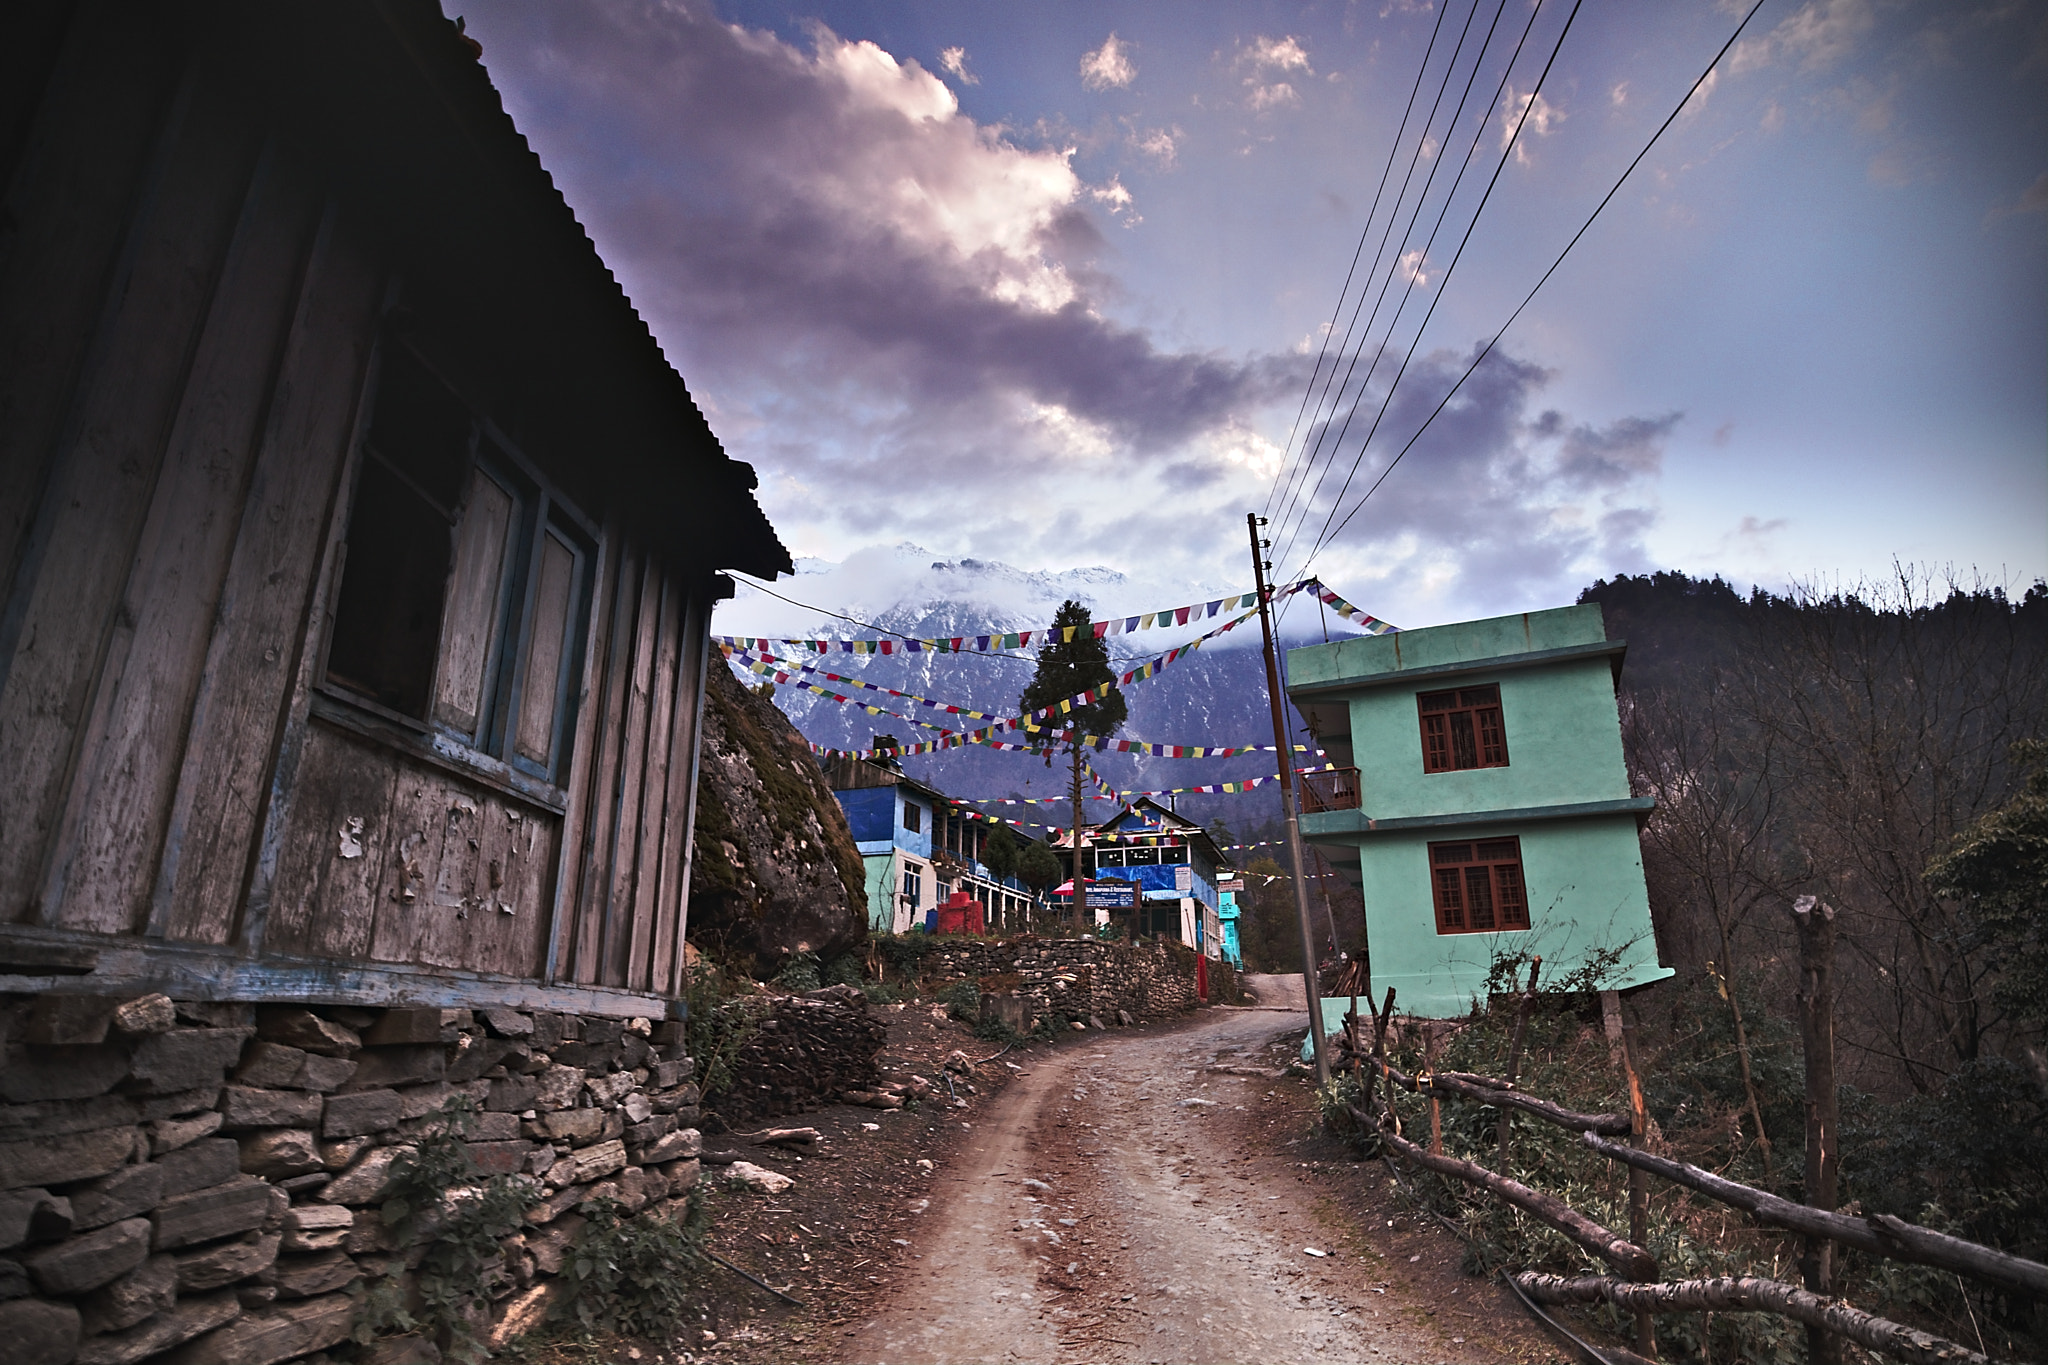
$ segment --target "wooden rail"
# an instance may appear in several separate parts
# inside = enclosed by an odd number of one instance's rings
[[[1820,1296],[1778,1281],[1751,1277],[1702,1279],[1653,1284],[1627,1282],[1599,1276],[1565,1277],[1525,1272],[1510,1278],[1532,1300],[1554,1304],[1607,1302],[1625,1310],[1660,1312],[1732,1311],[1770,1311],[1841,1336],[1915,1365],[1991,1365],[1990,1358],[1967,1347],[1862,1311],[1838,1299]]]
[[[2048,1266],[1884,1215],[1850,1216],[1812,1208],[1721,1177],[1686,1163],[1641,1151],[1588,1133],[1581,1139],[1591,1150],[1748,1212],[1760,1222],[1812,1236],[1819,1236],[1881,1256],[1920,1263],[1966,1275],[2038,1298],[2048,1300]]]
[[[1375,1045],[1371,1056],[1354,1047],[1355,1059],[1389,1084],[1388,1102],[1377,1102],[1373,1086],[1366,1093],[1374,1114],[1351,1107],[1352,1116],[1380,1136],[1390,1149],[1419,1166],[1488,1190],[1611,1264],[1625,1279],[1592,1276],[1569,1278],[1525,1272],[1511,1277],[1531,1300],[1553,1303],[1606,1302],[1633,1313],[1724,1310],[1773,1312],[1918,1365],[1992,1365],[1987,1355],[1854,1308],[1845,1302],[1776,1281],[1744,1276],[1657,1283],[1657,1263],[1643,1247],[1588,1219],[1563,1201],[1465,1160],[1433,1152],[1401,1137],[1391,1105],[1391,1086],[1434,1098],[1445,1095],[1516,1110],[1574,1132],[1595,1153],[1741,1209],[1764,1224],[1893,1259],[1929,1265],[2041,1300],[2048,1300],[2048,1266],[1884,1215],[1850,1216],[1797,1203],[1608,1138],[1631,1132],[1629,1114],[1581,1114],[1526,1094],[1497,1078],[1467,1073],[1408,1074],[1384,1060],[1384,1034],[1393,1003],[1390,991],[1386,1009],[1375,1015]]]
[[[1633,1278],[1655,1279],[1659,1271],[1656,1262],[1647,1251],[1574,1210],[1563,1201],[1459,1158],[1433,1154],[1382,1126],[1381,1136],[1394,1150],[1422,1167],[1480,1186],[1571,1238],[1574,1242]],[[1373,1120],[1354,1108],[1353,1116],[1371,1128]]]

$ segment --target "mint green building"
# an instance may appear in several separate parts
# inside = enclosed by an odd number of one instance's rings
[[[1616,692],[1625,644],[1607,640],[1599,605],[1592,604],[1313,645],[1288,652],[1288,694],[1323,748],[1352,773],[1313,774],[1304,780],[1302,832],[1364,895],[1374,989],[1396,988],[1398,1011],[1427,1018],[1460,1016],[1483,994],[1495,954],[1525,951],[1543,956],[1543,980],[1557,981],[1604,949],[1620,955],[1598,987],[1624,990],[1672,975],[1658,963],[1637,832],[1653,801],[1631,795],[1623,760]],[[1351,1002],[1325,1002],[1333,1028]]]

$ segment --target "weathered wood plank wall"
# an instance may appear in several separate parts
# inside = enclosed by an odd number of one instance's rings
[[[19,228],[0,268],[0,641],[0,927],[157,941],[262,958],[380,963],[659,995],[679,992],[695,753],[713,576],[705,566],[677,564],[607,521],[597,544],[565,790],[555,799],[442,758],[318,693],[321,656],[386,308],[402,270],[314,159],[237,99],[236,86],[143,4],[90,0],[80,6],[7,191]],[[180,959],[176,970],[198,980],[223,971]]]

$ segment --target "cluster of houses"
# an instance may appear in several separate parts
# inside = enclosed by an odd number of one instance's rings
[[[916,930],[1002,933],[1023,931],[1034,913],[1071,908],[1072,880],[1041,893],[989,867],[983,857],[994,826],[930,784],[908,776],[894,759],[839,754],[827,761],[826,772],[865,864],[870,926],[875,933],[898,934]],[[1168,937],[1241,966],[1236,937],[1236,887],[1224,855],[1200,824],[1141,797],[1082,833],[1083,862],[1094,865],[1087,890],[1095,924],[1120,926],[1140,936]],[[1051,846],[1071,857],[1072,831],[1056,834]],[[975,905],[971,931],[950,912]]]

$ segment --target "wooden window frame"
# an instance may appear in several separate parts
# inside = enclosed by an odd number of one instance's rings
[[[334,579],[335,598],[327,617],[318,688],[326,697],[416,733],[433,752],[501,785],[506,776],[522,789],[534,783],[557,792],[568,782],[577,706],[594,608],[600,529],[554,486],[505,433],[467,401],[444,373],[408,342],[386,336],[367,402],[372,414],[392,353],[442,387],[469,422],[459,501],[451,506],[415,488],[450,526],[449,560],[444,571],[438,637],[422,715],[392,709],[329,669],[346,573],[347,528],[358,514],[365,470],[373,467],[411,485],[400,461],[378,448],[375,421],[366,422],[343,535],[344,554]],[[449,680],[451,631],[457,628],[452,612],[462,536],[487,481],[511,502],[492,599],[483,609],[486,637],[478,668],[476,712],[469,724],[454,723],[442,712]],[[555,660],[546,757],[539,760],[521,748],[520,726],[529,672],[545,660],[535,652],[538,602],[550,541],[568,553],[570,564],[559,656]]]
[[[1525,931],[1530,928],[1527,889],[1518,836],[1503,837],[1433,842],[1427,845],[1428,873],[1438,935]]]
[[[923,809],[919,804],[906,798],[903,802],[902,828],[908,833],[924,833],[922,815]]]
[[[1499,685],[1495,683],[1464,686],[1416,694],[1425,775],[1510,766]]]

